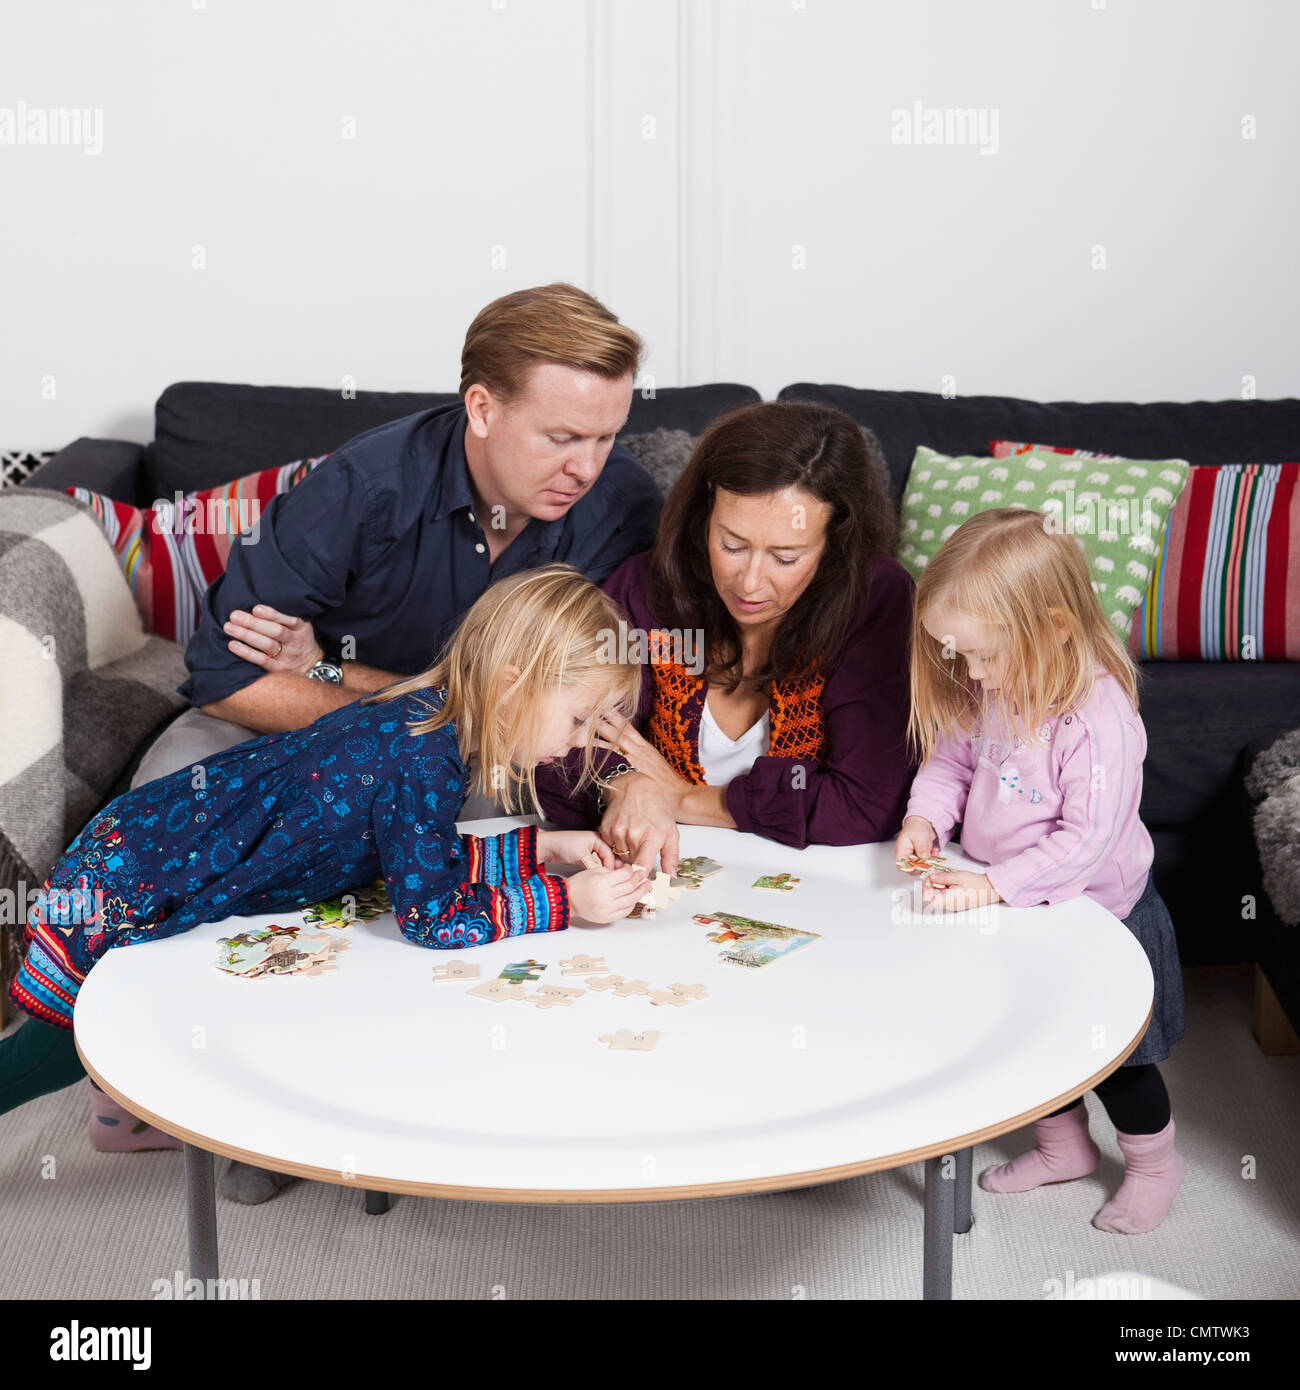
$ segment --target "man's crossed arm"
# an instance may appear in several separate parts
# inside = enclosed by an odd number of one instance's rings
[[[234,609],[224,626],[230,653],[262,668],[267,674],[230,695],[202,706],[203,712],[265,734],[303,727],[328,712],[398,680],[403,677],[355,662],[342,662],[343,686],[308,678],[307,673],[325,655],[308,620],[285,615],[265,605],[256,605],[251,612]]]

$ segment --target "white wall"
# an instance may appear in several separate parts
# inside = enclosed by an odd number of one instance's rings
[[[598,293],[651,344],[647,370],[659,385],[744,380],[769,396],[793,380],[1015,395],[1047,400],[1235,398],[1251,376],[1261,398],[1300,394],[1296,237],[1300,132],[1293,74],[1300,7],[1277,0],[1022,0],[980,5],[961,0],[375,0],[48,0],[40,5],[7,0],[0,58],[0,133],[24,111],[76,108],[102,113],[101,146],[0,143],[0,448],[53,448],[82,433],[148,440],[154,399],[169,381],[202,379],[383,389],[455,389],[463,330],[482,303],[514,288],[566,277]],[[915,104],[981,111],[997,146],[900,144],[897,117]]]

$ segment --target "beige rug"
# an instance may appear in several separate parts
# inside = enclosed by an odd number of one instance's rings
[[[497,1206],[397,1196],[384,1216],[366,1217],[361,1192],[300,1181],[256,1209],[217,1200],[222,1277],[255,1280],[260,1298],[322,1297],[463,1299],[902,1299],[920,1296],[923,1174],[920,1165],[816,1188],[743,1198],[619,1207]],[[1300,1295],[1300,1058],[1263,1058],[1250,1034],[1252,967],[1188,969],[1188,1033],[1164,1068],[1189,1177],[1164,1225],[1143,1237],[1098,1232],[1088,1224],[1123,1171],[1113,1132],[1093,1097],[1088,1100],[1104,1165],[1088,1179],[1019,1196],[974,1192],[975,1229],[954,1243],[954,1298],[1036,1299],[1108,1270],[1132,1270],[1214,1299],[1293,1299]],[[86,1084],[26,1105],[0,1120],[0,1297],[147,1299],[186,1266],[186,1206],[181,1152],[105,1156],[88,1146]],[[976,1171],[1027,1148],[1027,1130],[976,1150]],[[49,1156],[55,1176],[41,1176]]]

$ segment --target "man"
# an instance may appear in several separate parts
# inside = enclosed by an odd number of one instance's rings
[[[650,547],[662,499],[652,479],[614,439],[626,422],[643,347],[640,338],[595,299],[572,285],[557,283],[507,295],[486,306],[471,323],[462,352],[460,402],[369,429],[340,447],[293,490],[267,504],[255,543],[248,534],[233,544],[225,573],[206,592],[200,623],[185,653],[190,677],[180,688],[194,707],[174,721],[143,758],[131,785],[162,777],[258,734],[302,727],[332,709],[428,667],[467,609],[491,583],[523,569],[565,561],[600,583],[627,557]],[[256,1202],[273,1195],[272,1176],[236,1164],[223,1182],[223,1194]],[[471,798],[462,818],[495,812]]]

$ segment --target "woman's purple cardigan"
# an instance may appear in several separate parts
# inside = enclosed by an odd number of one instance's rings
[[[910,699],[908,665],[913,592],[912,579],[896,560],[883,556],[876,561],[867,600],[859,606],[849,634],[833,664],[826,667],[822,706],[827,752],[823,764],[808,763],[800,780],[793,775],[800,759],[760,756],[749,772],[735,777],[726,789],[726,805],[738,828],[799,848],[815,843],[838,845],[866,843],[892,838],[900,826],[915,765],[907,752],[905,735]],[[601,822],[593,789],[576,798],[570,792],[581,756],[574,752],[565,763],[536,768],[536,782],[544,814],[562,828],[594,828]],[[648,632],[660,625],[646,601],[648,552],[626,560],[602,586],[622,607],[630,626]],[[654,692],[650,666],[644,668],[635,725],[646,738]],[[687,732],[698,748],[698,714]],[[596,766],[619,761],[607,754]]]

